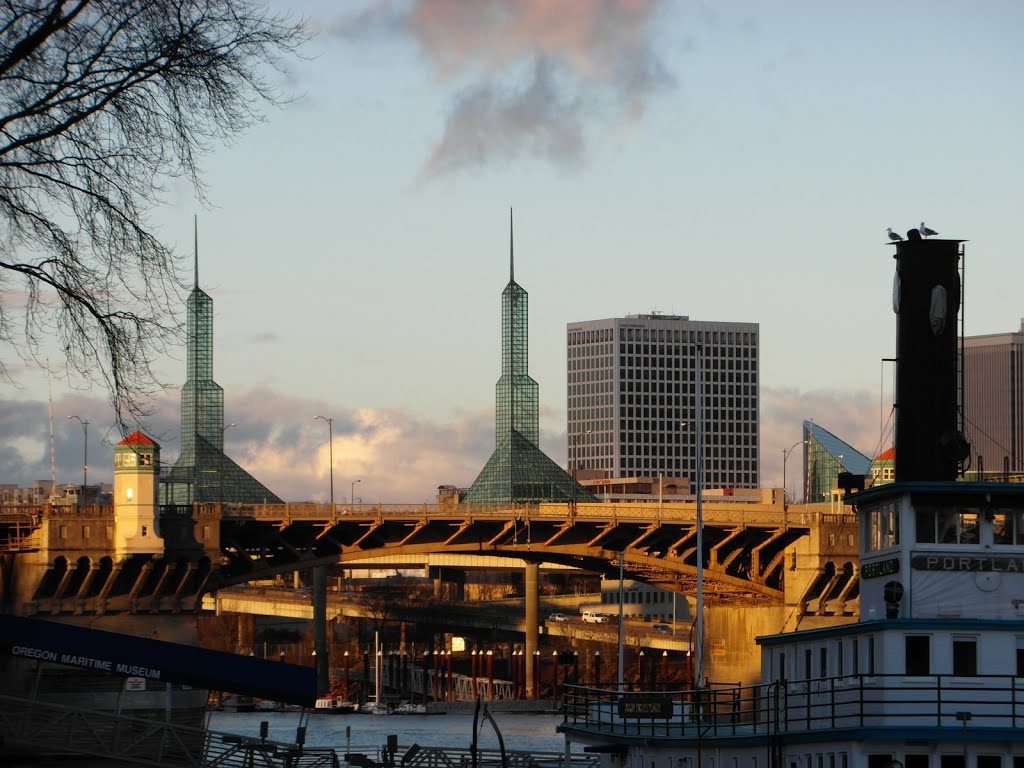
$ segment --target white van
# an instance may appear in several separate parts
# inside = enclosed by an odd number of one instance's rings
[[[585,623],[598,624],[609,623],[609,618],[607,614],[590,611],[584,611],[582,614],[582,621]]]

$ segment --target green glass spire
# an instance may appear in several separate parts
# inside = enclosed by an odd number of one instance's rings
[[[213,299],[199,287],[198,270],[198,238],[196,229],[194,279],[194,287],[187,300],[187,374],[181,397],[181,452],[165,481],[163,503],[183,505],[204,501],[281,503],[280,499],[223,453],[224,427],[224,397],[222,387],[213,380]]]
[[[528,293],[514,281],[514,238],[512,226],[512,215],[510,211],[510,280],[502,294],[502,343],[501,376],[496,385],[496,443],[500,444],[513,430],[535,446],[539,446],[538,385],[528,374]]]
[[[514,279],[514,238],[510,211],[510,281],[502,293],[501,316],[502,349],[501,360],[501,375],[496,385],[496,446],[493,454],[467,493],[465,502],[477,504],[503,504],[548,501],[591,501],[595,498],[539,449],[538,385],[528,374],[528,294]]]

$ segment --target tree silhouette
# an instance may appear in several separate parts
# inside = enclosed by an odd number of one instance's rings
[[[70,379],[104,384],[122,429],[146,414],[145,397],[159,387],[151,364],[181,337],[182,257],[159,239],[146,217],[162,201],[163,185],[171,178],[185,178],[204,200],[198,160],[217,143],[228,141],[261,117],[260,108],[285,100],[270,80],[286,55],[296,54],[306,35],[300,25],[269,13],[252,0],[7,0],[0,5],[0,293],[0,342],[25,363],[38,365],[54,341],[66,352],[58,371]],[[0,377],[10,380],[10,360],[0,353]]]

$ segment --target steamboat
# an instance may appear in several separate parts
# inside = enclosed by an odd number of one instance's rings
[[[894,482],[865,487],[864,477],[839,476],[846,500],[858,515],[860,612],[857,623],[759,637],[761,678],[756,686],[706,686],[692,691],[628,691],[623,687],[569,687],[561,730],[567,741],[598,755],[606,768],[1024,768],[1024,486],[1005,473],[991,478],[970,470],[962,414],[962,241],[920,238],[913,231],[897,246],[893,306],[897,319]]]

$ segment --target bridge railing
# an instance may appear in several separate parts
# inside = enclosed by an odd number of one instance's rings
[[[517,520],[525,523],[533,520],[640,522],[650,523],[665,522],[696,523],[695,505],[689,502],[660,504],[635,502],[559,503],[496,505],[464,504],[457,505],[435,504],[327,504],[303,502],[280,504],[196,504],[199,514],[219,511],[223,520],[242,519],[284,521],[341,521],[348,518],[397,519],[417,518],[487,519]],[[706,525],[777,527],[809,527],[818,516],[813,512],[793,507],[785,509],[777,505],[749,503],[726,504],[719,502],[702,510],[702,519]]]

